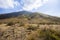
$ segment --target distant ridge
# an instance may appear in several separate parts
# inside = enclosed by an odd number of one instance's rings
[[[48,15],[42,13],[34,12],[24,11],[20,11],[18,12],[7,13],[5,14],[0,14],[0,21],[1,19],[5,20],[3,19],[13,18],[18,18],[20,15],[20,17],[25,18],[23,17],[31,18],[31,20],[34,19],[38,19],[36,21],[40,20],[44,22],[47,22],[45,21],[50,22],[59,22],[60,24],[60,18],[58,17],[56,17]],[[20,19],[22,18],[19,18],[19,20]],[[33,21],[34,21],[35,20],[33,20]],[[17,20],[18,20],[18,19],[17,19]]]

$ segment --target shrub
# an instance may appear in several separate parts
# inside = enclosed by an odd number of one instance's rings
[[[46,39],[44,40],[60,40],[60,36],[57,35],[59,35],[56,31],[48,29],[49,30],[42,30],[38,31],[40,39],[41,37],[44,38]]]
[[[24,23],[22,22],[20,22],[20,26],[24,26]]]
[[[8,24],[7,22],[7,26],[11,26],[15,24],[13,22],[9,22]]]
[[[29,30],[36,30],[38,28],[34,26],[30,26],[26,29]]]

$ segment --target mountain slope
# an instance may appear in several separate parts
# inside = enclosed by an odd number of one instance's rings
[[[20,11],[22,12],[15,12],[7,14],[1,14],[0,17],[0,40],[60,40],[60,18],[51,16],[49,15],[47,15],[40,13],[35,12],[35,13],[24,11]],[[33,37],[33,35],[34,35],[34,36]]]
[[[36,13],[25,11],[19,11],[21,12],[16,12],[5,14],[1,14],[0,17],[0,22],[6,22],[6,23],[9,22],[13,21],[12,22],[14,21],[15,22],[20,22],[21,21],[27,23],[35,23],[33,24],[40,23],[52,23],[50,24],[54,23],[59,24],[60,22],[60,18],[48,15],[40,13],[34,12]],[[6,21],[6,20],[7,20],[8,21]]]

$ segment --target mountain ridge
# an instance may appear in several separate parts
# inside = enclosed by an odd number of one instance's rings
[[[51,16],[49,17],[55,17],[57,16],[53,16],[45,14],[38,12],[34,12],[24,11],[20,11],[18,12],[14,12],[2,14],[0,14],[0,16],[3,15],[1,16],[10,15],[12,14],[13,17],[15,13],[16,15],[17,16],[23,14],[28,14],[37,13],[43,16],[47,17]],[[60,18],[60,17],[56,17],[59,18]],[[18,13],[18,14],[17,15],[17,13]]]
[[[35,19],[36,23],[38,21],[41,22],[42,20],[42,24],[44,22],[54,22],[52,23],[56,22],[60,23],[60,18],[59,17],[49,16],[51,15],[46,15],[42,13],[34,12],[22,11],[18,12],[16,12],[5,14],[1,14],[0,17],[0,21],[1,19],[5,20],[3,19],[8,19],[13,18],[14,19],[15,18],[18,20],[20,19],[23,18],[22,20],[26,18],[30,20],[27,21],[34,21]],[[18,19],[16,18],[19,18],[19,19]],[[40,20],[41,21],[39,21],[39,20]]]

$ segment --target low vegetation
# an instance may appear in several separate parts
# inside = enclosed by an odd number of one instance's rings
[[[54,16],[52,19],[49,15],[49,17],[45,17],[40,15],[36,13],[34,14],[23,14],[19,16],[15,17],[14,17],[3,19],[0,20],[0,40],[60,40],[60,22],[58,18],[55,20]],[[53,21],[53,19],[54,19],[54,20]]]

